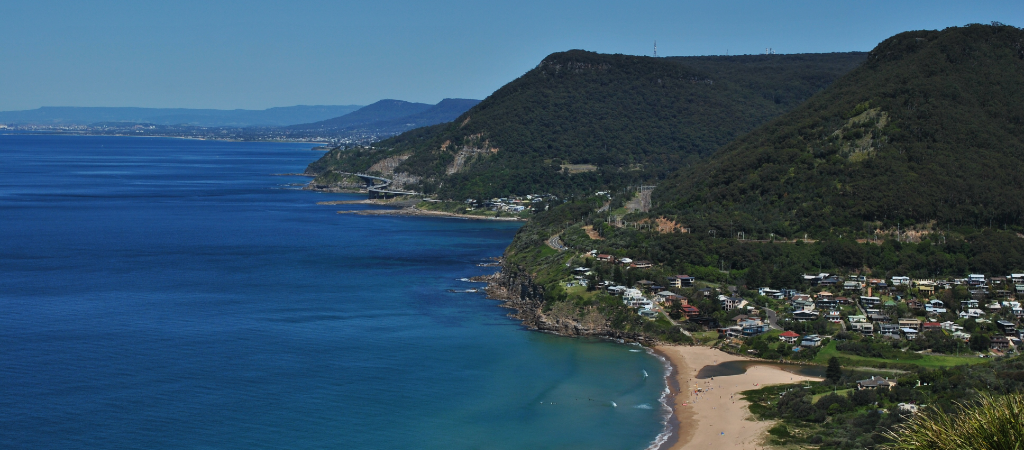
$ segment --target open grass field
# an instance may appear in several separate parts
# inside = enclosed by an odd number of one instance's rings
[[[978,357],[973,355],[965,356],[924,355],[919,359],[913,359],[901,360],[866,357],[841,352],[836,349],[836,342],[832,341],[825,347],[820,350],[813,361],[820,364],[827,364],[829,358],[834,356],[848,361],[856,365],[862,365],[868,367],[881,363],[894,364],[910,364],[928,368],[936,368],[953,366],[967,364],[979,364],[987,361],[987,359]]]

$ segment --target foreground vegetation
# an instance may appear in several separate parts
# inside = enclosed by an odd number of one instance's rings
[[[769,443],[775,445],[815,445],[823,449],[878,449],[884,444],[893,449],[1012,448],[1018,447],[984,447],[978,442],[963,447],[938,445],[944,441],[925,441],[903,438],[931,433],[934,438],[947,439],[958,430],[997,445],[1009,438],[1020,440],[1021,424],[1019,392],[1024,388],[1024,357],[1018,356],[978,364],[933,369],[922,367],[896,375],[897,385],[891,389],[856,389],[856,382],[848,371],[837,380],[796,385],[771,386],[743,393],[751,403],[750,410],[760,420],[780,420],[769,432]],[[963,407],[978,401],[982,409],[963,411]],[[922,416],[915,416],[914,409],[929,405]],[[984,424],[986,420],[993,420],[992,426],[986,431]],[[937,446],[917,446],[923,442],[934,442]],[[945,432],[937,434],[937,428],[946,428]],[[1009,413],[1019,414],[1013,419]]]

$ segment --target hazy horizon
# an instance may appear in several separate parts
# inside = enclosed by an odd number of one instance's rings
[[[654,1],[641,4],[619,4],[611,1],[527,2],[487,4],[457,0],[427,3],[396,0],[368,4],[297,2],[189,2],[142,4],[103,1],[84,4],[66,1],[6,4],[0,20],[0,59],[6,63],[0,77],[0,111],[30,110],[44,106],[77,107],[120,107],[254,110],[297,105],[367,105],[383,98],[435,104],[444,98],[482,98],[529,70],[550,53],[572,49],[650,56],[657,40],[659,56],[681,56],[759,54],[769,47],[782,54],[865,51],[898,32],[998,21],[1017,26],[1024,24],[1024,4],[1002,0],[983,2],[892,2],[872,1],[843,4],[797,1],[766,4],[748,1],[706,3]]]

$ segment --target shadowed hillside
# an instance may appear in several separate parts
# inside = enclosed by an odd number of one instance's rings
[[[974,25],[937,31],[904,32],[881,43],[868,55],[867,62],[800,107],[726,147],[705,162],[684,170],[654,193],[660,214],[675,215],[698,229],[720,229],[760,237],[801,235],[805,232],[868,233],[875,229],[934,222],[947,227],[1009,227],[1024,224],[1024,85],[1024,31],[1010,26]]]
[[[336,149],[308,168],[316,174],[332,168],[347,171],[363,171],[387,157],[405,161],[393,169],[412,182],[409,186],[447,198],[489,198],[493,196],[546,192],[565,195],[663,178],[795,106],[864,61],[864,53],[678,58],[656,58],[599,54],[577,50],[549,55],[535,68],[505,86],[449,124],[414,131],[375,144],[374,149]]]

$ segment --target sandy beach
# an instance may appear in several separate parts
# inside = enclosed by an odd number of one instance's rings
[[[793,374],[772,366],[760,365],[752,367],[740,375],[716,377],[712,379],[695,379],[696,374],[702,367],[729,361],[747,359],[707,347],[693,346],[659,346],[654,349],[669,359],[674,369],[669,383],[672,394],[671,406],[674,412],[670,425],[677,431],[674,439],[670,439],[665,448],[673,450],[682,449],[711,449],[718,450],[747,449],[762,449],[766,431],[773,423],[754,421],[739,393],[746,390],[757,389],[765,385],[792,383],[806,380],[819,381],[820,379]],[[704,391],[694,393],[698,389]]]

